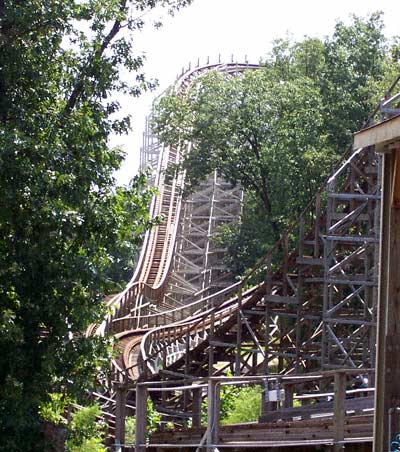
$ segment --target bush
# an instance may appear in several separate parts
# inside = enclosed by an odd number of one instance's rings
[[[262,389],[260,385],[252,386],[248,386],[240,387],[232,385],[222,385],[220,392],[220,420],[221,424],[231,424],[256,421],[260,415],[261,411],[261,405]],[[208,403],[206,398],[202,404],[202,424],[207,425],[207,409]]]
[[[87,407],[83,407],[73,415],[73,418],[69,426],[69,437],[66,444],[68,452],[106,452],[106,449],[103,444],[103,439],[105,426],[103,422],[98,420],[101,414],[100,407],[96,404]]]
[[[261,413],[261,403],[262,391],[261,386],[257,385],[255,386],[249,386],[241,388],[236,395],[235,399],[233,401],[232,409],[227,414],[225,418],[220,420],[224,424],[232,424],[257,421]]]

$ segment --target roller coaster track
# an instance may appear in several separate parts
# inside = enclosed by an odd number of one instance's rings
[[[214,261],[210,268],[209,238],[219,198],[225,210],[221,221],[230,221],[240,215],[240,194],[214,175],[188,200],[183,200],[184,174],[169,182],[165,181],[165,172],[170,164],[179,163],[184,152],[190,152],[190,142],[185,150],[164,146],[148,132],[142,162],[155,167],[154,183],[158,191],[151,204],[151,216],[163,216],[163,221],[146,234],[135,274],[124,291],[109,300],[111,313],[102,324],[91,328],[90,334],[113,333],[119,340],[120,355],[113,362],[112,382],[131,386],[139,380],[213,376],[229,372],[243,376],[270,373],[272,367],[280,374],[292,375],[321,369],[370,368],[375,366],[376,309],[379,258],[380,198],[380,160],[372,148],[348,149],[331,176],[301,214],[298,221],[272,248],[251,273],[237,283],[229,282],[229,274]],[[197,78],[211,70],[223,71],[233,77],[258,65],[232,64],[200,66],[182,75],[173,89],[183,96]],[[398,78],[370,117],[367,124],[383,119],[385,114],[396,114],[398,99],[391,96],[398,86]],[[185,411],[191,401],[170,399],[158,401],[160,407],[168,412]],[[194,218],[206,218],[206,225],[195,222]],[[221,257],[223,250],[215,250],[215,256]],[[201,212],[196,217],[196,205]]]
[[[183,152],[190,152],[190,142],[185,149],[175,149],[163,145],[153,138],[149,140],[147,136],[145,152],[154,153],[151,158],[144,159],[143,165],[152,166],[155,174],[153,182],[158,191],[151,203],[150,212],[151,217],[159,217],[163,220],[146,234],[136,269],[131,280],[123,292],[112,297],[107,302],[111,312],[101,325],[92,325],[87,334],[100,334],[113,333],[119,340],[120,356],[112,363],[118,380],[135,379],[139,376],[137,360],[141,355],[138,350],[142,336],[148,342],[147,332],[165,325],[190,318],[195,319],[198,312],[208,311],[212,296],[207,296],[221,287],[231,284],[232,279],[222,266],[210,262],[210,254],[218,255],[217,249],[210,251],[210,237],[217,224],[214,217],[219,214],[219,220],[223,222],[239,218],[241,206],[241,190],[233,187],[213,174],[203,185],[203,192],[193,196],[188,200],[182,203],[182,192],[184,184],[184,175],[179,175],[170,182],[165,180],[165,172],[170,165],[179,163]],[[188,90],[193,82],[203,74],[212,70],[223,72],[228,76],[233,76],[246,70],[257,69],[258,65],[232,63],[228,64],[217,63],[195,68],[184,73],[175,84],[175,91],[182,95]],[[192,219],[191,230],[187,231],[187,217]],[[225,251],[219,249],[219,256]]]

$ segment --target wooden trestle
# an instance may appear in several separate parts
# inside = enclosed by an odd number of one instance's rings
[[[136,273],[124,292],[108,302],[115,309],[96,331],[98,335],[109,331],[121,338],[121,355],[113,364],[112,384],[108,386],[108,406],[115,405],[116,393],[120,404],[128,392],[129,405],[134,405],[136,381],[162,380],[162,387],[167,387],[171,379],[185,383],[208,377],[221,377],[229,373],[240,377],[281,375],[292,376],[318,371],[334,372],[344,368],[354,371],[375,368],[381,185],[381,159],[372,146],[347,151],[337,168],[300,216],[296,225],[291,228],[247,277],[234,284],[221,262],[224,250],[214,248],[211,237],[219,224],[237,219],[240,214],[241,190],[234,189],[213,175],[186,201],[181,198],[184,176],[168,185],[164,180],[164,172],[169,162],[179,161],[182,150],[166,148],[147,132],[141,159],[143,165],[150,164],[156,169],[155,181],[159,192],[152,205],[153,212],[165,214],[165,222],[147,235]],[[185,391],[179,396],[173,388],[152,396],[157,409],[166,416],[181,420],[194,415],[202,396],[202,391]],[[176,87],[177,92],[184,92],[194,78],[211,69],[224,70],[233,76],[246,69],[247,65],[233,65],[201,66],[182,76]],[[323,383],[307,388],[314,393],[333,391],[333,382]],[[339,439],[329,434],[329,441],[339,450],[344,441],[339,430]],[[263,416],[278,406],[263,398]],[[118,407],[116,423],[122,425],[126,412]],[[145,413],[145,405],[138,401],[138,419]],[[117,441],[123,441],[123,427],[118,427]],[[369,120],[374,121],[380,109],[376,109]],[[208,443],[225,439],[213,437]],[[366,437],[371,438],[371,422]],[[393,85],[386,98],[397,88]],[[371,374],[369,384],[373,386]]]

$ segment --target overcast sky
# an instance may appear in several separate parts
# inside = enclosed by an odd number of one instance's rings
[[[138,99],[131,99],[123,102],[124,112],[131,113],[133,120],[133,131],[126,137],[114,137],[111,141],[113,145],[121,145],[127,153],[127,158],[122,170],[117,177],[120,182],[125,184],[137,171],[145,117],[155,96],[167,88],[190,62],[196,64],[198,58],[204,63],[209,56],[211,61],[216,61],[220,53],[222,61],[231,61],[231,54],[240,63],[247,56],[250,62],[257,62],[266,55],[271,46],[272,40],[290,34],[297,40],[305,36],[322,37],[332,34],[335,24],[338,19],[348,22],[350,14],[364,16],[379,9],[384,12],[385,31],[387,36],[399,35],[400,5],[399,0],[338,0],[334,1],[314,0],[194,0],[192,5],[182,10],[173,17],[164,19],[164,26],[159,30],[147,26],[137,38],[136,50],[145,52],[146,60],[144,70],[148,77],[159,79],[159,87],[156,92],[147,94]]]

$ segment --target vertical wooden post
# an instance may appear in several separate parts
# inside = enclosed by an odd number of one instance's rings
[[[384,418],[385,413],[389,407],[385,401],[385,350],[386,326],[387,292],[389,240],[390,206],[389,198],[390,194],[391,170],[391,158],[390,154],[384,154],[382,160],[382,190],[380,232],[381,236],[379,254],[380,269],[379,276],[377,318],[377,338],[375,388],[375,407],[373,443],[373,448],[374,452],[379,452],[383,450],[388,441],[388,436],[384,434]]]
[[[147,396],[148,392],[146,386],[142,384],[138,384],[136,387],[136,418],[135,441],[135,452],[144,452],[146,448],[145,444],[146,444],[147,417]]]
[[[165,346],[165,342],[161,341],[161,338],[160,341],[162,348],[162,369],[166,369],[167,365],[167,351]],[[168,393],[167,391],[162,391],[161,395],[162,405],[165,406],[166,404]],[[160,386],[165,387],[164,383]]]
[[[235,370],[235,375],[240,377],[241,363],[241,353],[242,331],[242,321],[241,317],[242,309],[242,286],[240,286],[238,294],[237,307],[237,324],[236,347]]]
[[[347,375],[343,372],[336,372],[334,378],[334,452],[338,452],[344,449],[344,444],[339,444],[337,443],[344,440],[345,407],[346,387]]]
[[[325,316],[331,305],[331,285],[327,282],[329,279],[329,270],[332,259],[332,242],[328,240],[323,240],[323,260],[324,272],[323,295],[322,328],[321,349],[321,368],[323,369],[329,362],[329,344],[331,340],[329,334],[327,326],[330,324],[326,322]],[[332,225],[332,214],[335,213],[336,205],[335,199],[331,195],[335,192],[336,184],[336,180],[334,176],[328,183],[327,195],[326,222],[325,224],[327,233]]]
[[[212,446],[218,443],[219,430],[220,408],[220,384],[218,380],[210,377],[208,384],[208,391],[207,396],[208,404],[207,415],[208,413],[207,424],[207,452],[212,452],[216,449]]]
[[[388,449],[390,442],[389,431],[394,430],[395,435],[399,426],[390,426],[390,420],[395,418],[388,414],[400,406],[400,280],[399,275],[400,261],[400,147],[399,143],[390,153],[384,155],[381,234],[379,296],[378,307],[378,349],[376,383],[376,404],[374,424],[374,452]]]
[[[284,386],[285,390],[285,394],[284,407],[287,408],[292,408],[293,406],[294,386],[293,384],[287,384]]]
[[[190,344],[190,338],[189,329],[186,330],[185,339],[185,358],[184,356],[185,362],[185,374],[188,375],[190,366],[189,360]],[[188,406],[189,395],[189,391],[184,389],[183,394],[183,407],[184,411],[186,411]]]
[[[269,354],[270,328],[269,324],[270,320],[270,315],[269,302],[265,299],[265,344],[264,353],[263,372],[264,376],[269,374]],[[272,289],[272,267],[271,256],[268,256],[266,264],[265,285],[265,292],[266,296],[271,295]],[[267,413],[269,408],[268,403],[268,380],[266,380],[265,388],[265,392],[261,399],[261,416]]]
[[[278,373],[282,372],[285,366],[283,355],[286,349],[286,345],[284,339],[286,335],[287,329],[287,322],[280,317],[279,316],[278,321],[280,336],[279,345],[279,349],[280,353],[278,357]],[[289,260],[288,245],[288,232],[283,237],[283,267],[282,272],[283,276],[282,287],[282,295],[286,297],[288,294],[288,266]]]
[[[213,310],[210,317],[209,339],[208,361],[208,366],[209,370],[208,372],[209,376],[212,376],[213,372],[214,360],[214,342],[215,320],[215,314]]]
[[[263,372],[266,376],[269,372],[269,351],[270,329],[269,325],[270,319],[269,303],[266,299],[264,300],[265,306],[265,342],[264,355]],[[272,271],[271,256],[268,256],[266,264],[265,285],[265,295],[271,295],[272,289]]]
[[[318,258],[320,253],[319,246],[320,236],[319,238],[320,232],[320,227],[321,205],[321,196],[319,192],[316,194],[315,203],[315,215],[314,236],[314,258]]]
[[[196,388],[192,390],[193,395],[192,410],[192,426],[195,427],[200,427],[201,425],[201,418],[202,396],[202,389],[200,388]]]
[[[116,392],[116,406],[115,429],[115,444],[124,444],[125,440],[125,430],[126,408],[126,396],[127,392],[126,387],[118,386],[115,388]]]

